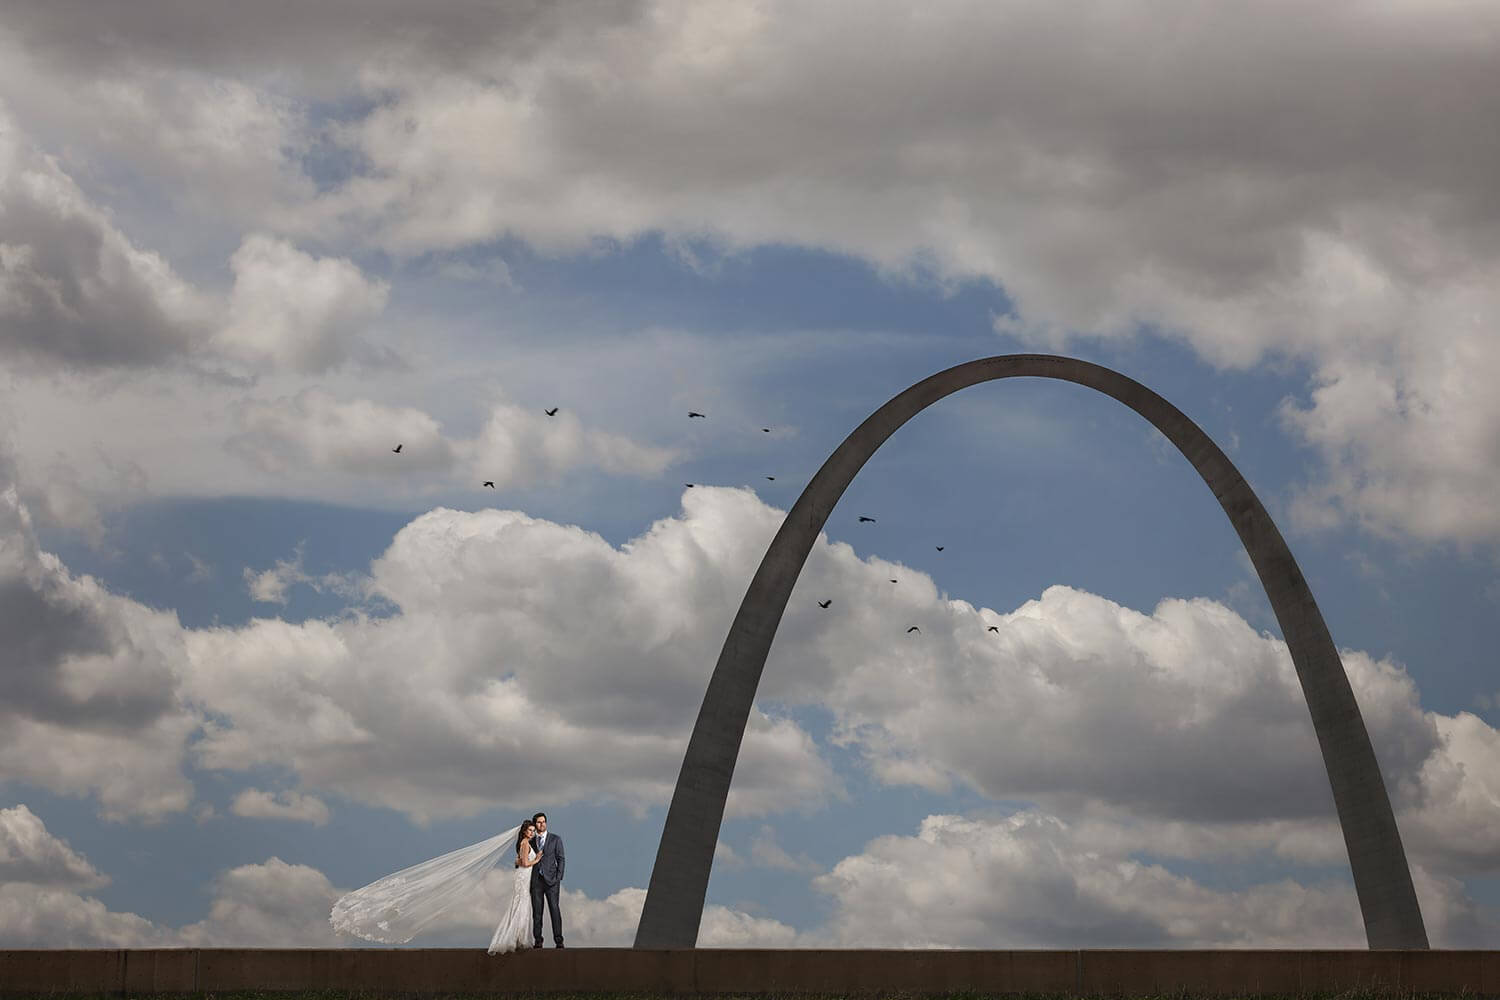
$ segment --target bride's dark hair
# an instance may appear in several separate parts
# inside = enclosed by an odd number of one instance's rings
[[[522,842],[526,839],[528,829],[535,830],[535,822],[528,820],[522,823],[518,832],[518,837],[515,847],[519,851]]]

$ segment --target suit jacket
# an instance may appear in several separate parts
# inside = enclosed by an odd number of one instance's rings
[[[555,833],[549,832],[541,852],[541,858],[532,868],[533,881],[539,880],[549,886],[558,884],[564,879],[565,855],[562,839]]]

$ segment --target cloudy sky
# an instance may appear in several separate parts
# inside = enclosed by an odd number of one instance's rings
[[[731,617],[783,511],[841,438],[895,392],[958,361],[1019,351],[1063,352],[1115,367],[1173,400],[1226,448],[1281,525],[1330,622],[1384,771],[1434,946],[1500,948],[1500,562],[1500,6],[1487,2],[839,2],[408,3],[401,0],[204,4],[2,0],[0,41],[0,946],[335,945],[326,914],[338,894],[546,811],[570,849],[564,903],[572,945],[629,943],[688,731]],[[1230,525],[1182,457],[1124,407],[1065,384],[1018,380],[971,388],[916,418],[881,450],[834,511],[780,626],[730,796],[700,945],[907,947],[1363,947],[1363,930],[1311,722],[1274,620]],[[500,910],[495,881],[417,943],[482,947]]]

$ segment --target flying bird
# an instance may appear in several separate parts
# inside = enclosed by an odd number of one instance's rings
[[[690,418],[706,418],[705,414],[693,411],[689,411],[688,416]]]
[[[773,476],[766,476],[765,478],[770,481],[775,481],[775,477]]]
[[[544,410],[545,414],[550,417],[555,416],[558,411],[558,407],[552,407],[554,408]]]
[[[398,444],[393,450],[392,448],[393,453],[399,454],[402,450],[403,444],[398,443]]]
[[[889,582],[893,584],[895,584],[898,582],[897,579],[890,579]]]
[[[765,433],[769,433],[772,429],[764,427],[760,429]]]
[[[696,484],[690,483],[685,483],[686,488],[694,488]]]
[[[999,630],[997,626],[992,625],[988,627],[987,631],[992,632],[998,632]]]
[[[877,520],[872,517],[862,515],[858,517],[858,522],[869,522],[873,523]]]
[[[944,550],[944,546],[935,546],[936,550],[940,552]]]
[[[494,489],[495,485],[494,481],[485,481],[482,483],[482,487],[488,487]]]
[[[817,602],[820,607],[826,609],[831,605],[831,599],[826,600]]]
[[[920,630],[917,626],[913,625],[906,630],[908,634],[912,632],[920,632]]]

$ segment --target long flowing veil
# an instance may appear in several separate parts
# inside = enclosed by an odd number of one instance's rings
[[[385,944],[405,944],[445,910],[473,893],[499,858],[513,853],[520,826],[518,825],[491,838],[396,872],[341,897],[333,907],[329,919],[335,931]]]

